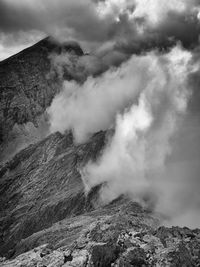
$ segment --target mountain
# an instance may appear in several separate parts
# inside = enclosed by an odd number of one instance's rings
[[[73,53],[78,56],[82,56],[83,52],[79,45],[74,42],[70,42],[62,44],[57,43],[54,39],[47,37],[36,44],[9,58],[0,62],[0,144],[0,161],[7,159],[7,154],[12,155],[17,150],[15,145],[19,146],[18,150],[32,142],[34,138],[38,140],[38,136],[42,138],[46,135],[45,122],[45,118],[44,114],[46,109],[50,104],[56,93],[58,93],[61,88],[62,82],[53,70],[50,57],[52,54],[59,55],[62,53]],[[68,75],[68,79],[73,78]]]
[[[64,134],[57,133],[41,136],[40,140],[33,140],[31,136],[28,144],[7,161],[2,161],[0,172],[0,266],[4,267],[27,266],[65,267],[70,266],[79,267],[107,267],[114,266],[118,267],[141,266],[200,266],[200,230],[176,227],[169,228],[162,225],[162,216],[142,206],[123,195],[110,203],[104,204],[100,201],[99,196],[103,185],[96,186],[86,193],[84,182],[81,178],[81,170],[88,161],[97,159],[102,152],[109,137],[113,134],[112,131],[102,131],[95,134],[84,144],[75,144],[71,131]],[[45,113],[53,98],[60,89],[61,81],[56,75],[50,76],[52,72],[50,58],[51,53],[61,54],[63,50],[72,53],[79,57],[83,55],[81,48],[75,43],[60,45],[48,38],[0,63],[1,82],[0,101],[1,137],[2,151],[11,143],[16,126],[23,127],[29,123],[33,124],[35,129],[41,126],[36,124]],[[24,130],[17,132],[18,137],[24,138]],[[67,75],[68,80],[74,78]]]

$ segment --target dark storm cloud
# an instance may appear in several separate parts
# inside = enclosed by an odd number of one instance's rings
[[[182,13],[184,14],[179,14],[172,12],[171,11],[168,15],[168,20],[165,24],[164,21],[160,26],[158,30],[159,35],[163,38],[166,36],[175,40],[175,41],[179,41],[180,40],[185,47],[188,48],[189,46],[197,44],[199,40],[200,28],[200,22],[196,16],[190,14]]]
[[[147,26],[145,33],[141,35],[136,32],[134,33],[129,28],[129,34],[127,34],[127,38],[123,38],[118,40],[115,44],[115,49],[122,52],[126,54],[130,54],[137,53],[143,51],[150,50],[153,48],[157,48],[162,50],[167,49],[172,46],[179,42],[186,48],[190,49],[195,47],[199,43],[200,23],[196,15],[186,14],[187,13],[179,14],[174,12],[170,12],[165,20],[159,24],[155,26]],[[145,23],[144,21],[141,23]]]
[[[55,35],[59,35],[65,33],[82,40],[88,40],[103,41],[108,39],[112,31],[112,18],[105,20],[98,18],[96,7],[96,4],[89,0],[74,1],[70,0],[68,1],[60,0],[55,2],[51,0],[47,1],[20,1],[20,3],[14,3],[10,1],[2,0],[0,3],[0,30],[6,33],[18,31],[40,30]]]

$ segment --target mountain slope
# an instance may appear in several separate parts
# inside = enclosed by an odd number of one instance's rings
[[[88,143],[81,145],[74,145],[72,135],[70,134],[63,136],[57,132],[44,140],[23,150],[18,154],[0,170],[0,199],[1,205],[0,209],[1,225],[2,232],[0,244],[0,253],[8,255],[13,255],[15,246],[20,240],[38,231],[50,226],[54,223],[70,215],[82,213],[92,207],[84,193],[84,186],[78,169],[90,159],[95,159],[103,147],[105,140],[105,133],[96,134]]]
[[[58,44],[50,37],[42,40],[36,44],[13,56],[1,62],[0,63],[0,161],[6,157],[6,154],[12,154],[12,150],[16,150],[16,145],[17,145],[27,139],[27,143],[31,141],[27,135],[33,135],[32,139],[38,134],[44,137],[45,133],[44,123],[45,119],[43,115],[46,109],[50,105],[54,95],[60,91],[62,82],[52,69],[50,57],[52,54],[73,53],[78,56],[82,56],[83,52],[77,43],[72,43]],[[37,131],[37,129],[40,125],[42,129]],[[16,142],[13,141],[17,138],[19,138]],[[20,139],[20,135],[24,137]],[[9,145],[13,142],[13,146]],[[36,132],[34,137],[34,131]]]

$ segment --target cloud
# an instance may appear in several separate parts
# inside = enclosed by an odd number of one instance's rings
[[[114,129],[114,132],[100,158],[95,162],[89,162],[81,171],[83,180],[87,190],[98,184],[103,184],[100,201],[106,203],[122,194],[128,194],[134,199],[162,213],[167,219],[165,224],[176,224],[197,227],[200,221],[198,216],[200,199],[199,194],[200,183],[199,178],[199,155],[198,142],[200,135],[200,129],[198,119],[199,110],[194,117],[192,90],[198,88],[193,76],[199,71],[198,52],[196,56],[177,45],[170,51],[163,54],[157,51],[149,52],[143,55],[134,55],[119,67],[110,69],[99,77],[90,77],[81,85],[74,82],[65,82],[62,92],[55,98],[49,111],[52,131],[58,130],[62,132],[72,129],[77,142],[84,142],[94,133],[100,130]]]
[[[79,41],[88,50],[94,50],[106,44],[112,44],[109,50],[123,50],[123,53],[136,52],[146,49],[151,49],[157,47],[165,47],[173,44],[179,39],[186,48],[197,44],[199,39],[199,6],[198,1],[193,0],[189,1],[185,0],[172,0],[164,2],[149,0],[107,0],[103,1],[93,0],[70,0],[66,1],[62,0],[55,1],[51,0],[28,0],[15,1],[7,0],[1,0],[0,5],[0,31],[5,34],[14,33],[21,31],[28,33],[34,30],[44,34],[51,35],[62,41],[71,40]]]
[[[89,77],[84,84],[79,84],[74,81],[65,81],[61,93],[56,96],[53,101],[51,106],[48,111],[50,117],[51,127],[51,131],[59,131],[63,132],[69,129],[73,129],[75,137],[77,142],[83,142],[92,134],[101,130],[105,130],[112,126],[115,120],[115,117],[118,112],[122,111],[134,102],[143,87],[146,87],[149,81],[146,77],[149,75],[148,72],[149,67],[148,63],[148,59],[144,57],[144,62],[141,61],[139,57],[136,57],[132,60],[130,60],[119,68],[113,68],[103,74],[99,77]],[[144,64],[145,60],[147,64]]]

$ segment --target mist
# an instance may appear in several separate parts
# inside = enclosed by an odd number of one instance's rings
[[[118,68],[112,68],[100,76],[95,78],[90,76],[82,85],[74,81],[64,81],[63,90],[55,97],[51,106],[48,110],[51,126],[50,128],[51,132],[59,131],[63,133],[67,130],[72,129],[75,137],[76,142],[84,142],[93,134],[101,130],[105,130],[114,125],[116,114],[128,107],[136,100],[143,88],[147,86],[151,77],[149,71],[150,66],[148,64],[149,60],[148,57],[143,57],[142,60],[138,56],[133,56],[132,59]]]
[[[80,143],[87,141],[93,134],[101,130],[114,129],[114,134],[109,140],[99,159],[95,162],[89,162],[81,171],[82,178],[87,192],[93,187],[99,184],[103,184],[99,202],[105,204],[123,194],[127,194],[133,199],[139,202],[147,208],[158,212],[163,215],[164,223],[168,225],[175,224],[197,227],[200,222],[199,211],[200,200],[199,195],[199,153],[195,151],[200,135],[200,127],[194,115],[190,112],[194,87],[189,79],[199,70],[199,66],[193,59],[193,54],[178,45],[166,53],[160,53],[157,49],[142,55],[134,55],[119,67],[113,67],[98,77],[90,77],[82,84],[65,81],[61,93],[57,95],[48,111],[51,125],[51,132],[58,131],[63,133],[68,130],[73,130],[75,142]]]

